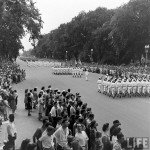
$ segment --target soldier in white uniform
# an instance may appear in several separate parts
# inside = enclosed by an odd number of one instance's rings
[[[101,90],[102,78],[100,76],[97,82],[98,88],[98,92],[102,93],[101,92]]]
[[[88,77],[89,73],[87,69],[85,72],[85,77],[86,81],[88,81]]]

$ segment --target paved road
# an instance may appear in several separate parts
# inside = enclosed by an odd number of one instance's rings
[[[80,92],[82,100],[87,103],[89,107],[91,107],[99,126],[98,127],[100,131],[103,124],[107,122],[111,124],[113,120],[118,119],[122,124],[122,131],[127,137],[134,136],[139,137],[143,136],[146,137],[150,137],[150,99],[148,98],[116,99],[112,99],[108,97],[97,92],[97,87],[96,83],[98,78],[98,74],[89,74],[89,81],[85,81],[84,77],[80,78],[73,78],[72,76],[58,75],[52,75],[50,68],[46,67],[39,67],[41,68],[33,67],[27,67],[25,63],[19,60],[18,61],[21,66],[26,69],[27,75],[26,80],[21,83],[14,85],[14,89],[18,89],[19,97],[18,109],[16,113],[16,123],[18,134],[18,138],[16,142],[18,148],[22,140],[26,138],[32,138],[32,136],[37,127],[41,126],[41,122],[37,120],[38,115],[36,110],[32,112],[32,116],[30,117],[27,116],[27,112],[24,108],[24,102],[23,104],[24,96],[24,91],[27,87],[30,89],[36,87],[40,88],[43,86],[47,87],[48,85],[52,85],[53,88],[58,88],[61,90],[71,88],[73,93]]]

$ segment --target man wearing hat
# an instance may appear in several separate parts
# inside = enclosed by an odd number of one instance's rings
[[[118,121],[120,120],[114,120],[113,123],[112,127],[110,129],[110,140],[112,140],[113,132],[113,130],[121,125],[122,124]]]

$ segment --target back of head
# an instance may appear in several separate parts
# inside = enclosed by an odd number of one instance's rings
[[[98,131],[96,133],[96,138],[100,138],[102,135],[102,133]]]
[[[10,114],[9,117],[10,122],[13,122],[14,120],[14,114]]]
[[[26,139],[22,141],[20,150],[26,150],[29,143],[30,143],[30,139]]]
[[[34,149],[37,145],[34,143],[29,143],[27,146],[27,150],[34,150]]]
[[[102,128],[103,132],[107,131],[107,130],[109,127],[109,123],[105,123]]]
[[[117,134],[117,139],[120,140],[125,136],[120,132]]]
[[[47,122],[48,124],[48,118],[47,117],[43,117],[42,123],[43,123],[44,126]]]

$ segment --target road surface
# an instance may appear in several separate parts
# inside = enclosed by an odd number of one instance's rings
[[[73,93],[80,92],[82,100],[87,103],[88,103],[88,107],[91,107],[97,121],[99,125],[98,128],[101,132],[102,125],[108,122],[111,126],[113,121],[117,119],[121,122],[121,126],[123,134],[127,137],[150,137],[150,98],[135,98],[113,99],[108,97],[97,92],[97,85],[96,83],[99,75],[91,73],[89,75],[89,81],[85,81],[85,77],[79,78],[74,78],[70,75],[52,75],[51,68],[49,67],[27,67],[26,63],[20,60],[17,60],[21,67],[25,69],[27,74],[26,80],[20,83],[13,86],[19,93],[19,99],[18,108],[15,115],[15,121],[17,128],[18,135],[16,143],[18,149],[19,148],[22,140],[26,138],[32,139],[32,136],[36,129],[41,126],[41,122],[38,121],[38,115],[37,110],[32,111],[32,116],[28,117],[27,112],[24,108],[24,91],[26,88],[31,89],[35,87],[39,89],[43,86],[48,87],[48,85],[52,85],[52,88],[58,88],[61,90],[67,90],[69,87]]]

